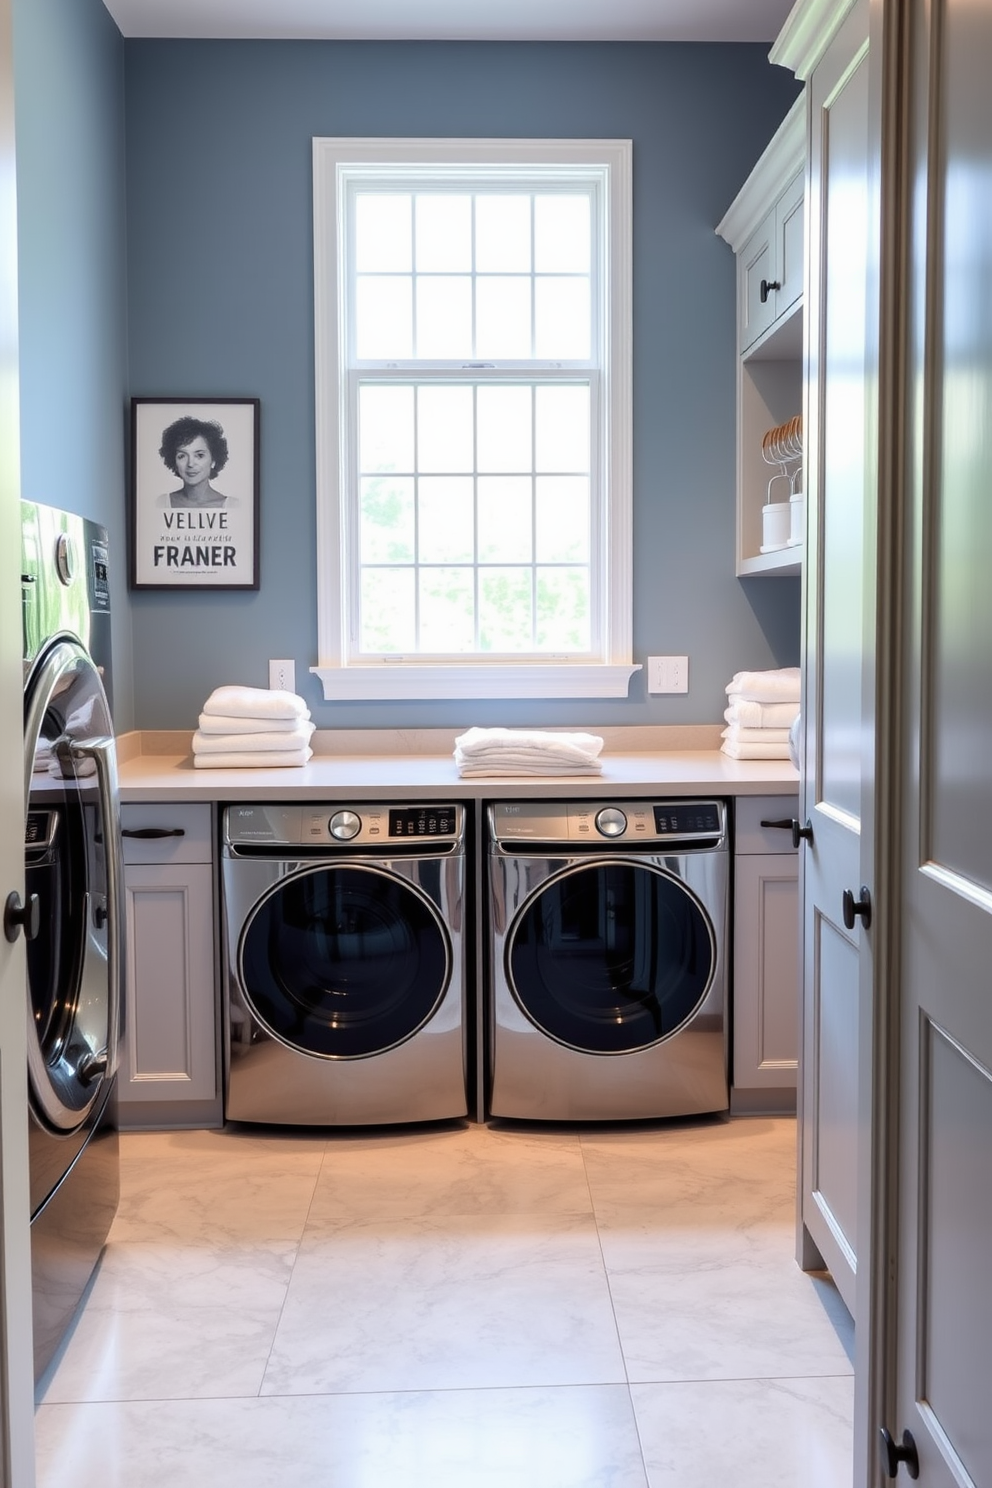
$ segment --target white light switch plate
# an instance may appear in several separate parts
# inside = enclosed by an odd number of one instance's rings
[[[283,690],[295,693],[295,660],[269,660],[269,688],[275,690]]]
[[[688,693],[688,656],[657,656],[648,658],[648,694]]]

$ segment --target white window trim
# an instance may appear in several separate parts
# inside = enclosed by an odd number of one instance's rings
[[[632,149],[630,140],[476,140],[315,138],[313,142],[316,436],[318,664],[309,670],[320,679],[326,700],[627,697],[630,676],[641,667],[632,663]],[[604,546],[609,598],[603,618],[605,660],[596,663],[562,660],[423,662],[413,658],[400,664],[349,665],[344,642],[346,621],[341,583],[343,450],[341,434],[346,411],[347,383],[338,333],[343,316],[343,287],[338,263],[336,223],[339,204],[339,165],[417,163],[431,160],[457,163],[606,165],[609,169],[606,282],[607,327],[601,391],[608,404],[609,445],[602,455],[602,473],[607,493]]]

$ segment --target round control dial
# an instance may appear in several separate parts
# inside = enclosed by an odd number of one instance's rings
[[[605,837],[614,838],[624,835],[627,825],[627,818],[623,811],[615,807],[602,808],[596,815],[595,820],[596,829]]]
[[[360,832],[362,824],[361,819],[356,813],[350,810],[341,810],[333,814],[329,822],[329,831],[334,838],[340,841],[347,841],[352,839]]]

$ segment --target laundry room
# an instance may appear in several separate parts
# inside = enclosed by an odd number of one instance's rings
[[[750,1471],[761,1486],[849,1482],[854,1449],[856,1167],[845,1144],[858,1058],[850,1021],[837,1028],[828,1222],[807,1195],[813,1159],[803,1148],[801,863],[813,836],[801,795],[803,287],[763,261],[750,304],[747,252],[786,199],[802,234],[809,72],[768,55],[792,7],[764,0],[750,30],[716,2],[711,32],[643,33],[478,33],[450,20],[421,35],[213,25],[142,26],[140,0],[3,0],[16,128],[19,496],[37,524],[38,574],[22,563],[27,735],[28,879],[4,926],[27,944],[28,975],[68,1006],[73,955],[45,959],[78,898],[102,1024],[75,1033],[36,995],[31,1118],[56,1155],[43,1172],[31,1154],[31,1247],[7,1241],[35,1288],[12,1314],[21,1365],[9,1417],[16,1488],[166,1488],[211,1479],[321,1487],[692,1488],[734,1476],[734,1437],[762,1423]],[[35,1113],[32,1095],[79,1047],[72,1097]],[[425,330],[441,291],[451,293],[451,330]],[[84,634],[82,655],[47,653],[65,629]],[[851,902],[851,945],[868,926],[863,893]],[[523,315],[526,354],[506,327]]]

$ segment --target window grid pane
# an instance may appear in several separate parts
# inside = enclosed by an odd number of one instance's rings
[[[590,648],[592,607],[589,412],[590,382],[550,383],[532,380],[525,383],[396,382],[387,387],[373,380],[358,383],[358,482],[365,495],[359,507],[357,545],[360,574],[357,626],[360,650],[365,654],[411,655],[585,653]],[[407,408],[412,399],[412,435],[395,436],[390,422]],[[508,469],[499,470],[497,434],[503,426]],[[443,603],[451,603],[451,626],[443,624]]]
[[[356,241],[353,304],[355,355],[362,361],[416,360],[589,361],[596,357],[593,342],[592,192],[477,192],[446,195],[429,188],[406,197],[361,189],[355,192]],[[406,206],[408,218],[399,245],[383,242]],[[505,241],[498,204],[503,200],[507,206]],[[526,216],[528,241],[525,254],[523,231]]]

